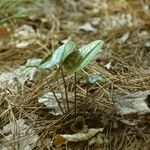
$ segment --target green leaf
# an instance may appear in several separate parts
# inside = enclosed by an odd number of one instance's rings
[[[81,58],[79,62],[78,61],[78,66],[75,70],[75,72],[77,72],[81,70],[82,69],[87,65],[94,59],[98,52],[101,52],[102,50],[101,48],[103,44],[103,41],[99,40],[97,40],[81,47],[79,50],[79,51],[81,57],[79,58]]]
[[[73,71],[78,67],[78,62],[80,61],[81,57],[80,53],[78,52],[80,51],[75,51],[69,55],[68,56],[63,63],[63,65],[66,70]]]
[[[61,63],[65,60],[68,55],[72,53],[75,47],[75,43],[73,42],[67,42],[69,43],[64,44],[57,49],[56,50],[53,54],[51,54],[44,59],[40,64],[38,68],[41,69],[51,69],[56,65]]]
[[[89,75],[87,78],[87,83],[92,83],[90,84],[97,82],[98,81],[105,82],[106,81],[104,77],[100,74],[91,74],[93,75]]]
[[[69,55],[68,56],[64,62],[63,64],[64,68],[65,68],[70,71],[77,72],[81,70],[82,69],[94,59],[97,54],[97,53],[102,51],[101,48],[103,44],[103,41],[99,40],[97,40],[81,47],[78,51],[75,51]]]

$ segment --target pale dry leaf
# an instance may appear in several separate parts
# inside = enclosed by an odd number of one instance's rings
[[[82,133],[84,132],[79,132],[75,134],[70,135],[68,134],[60,134],[55,136],[54,139],[54,144],[57,146],[61,146],[63,144],[67,144],[69,142],[75,142],[84,141],[89,139],[96,135],[98,132],[102,132],[103,130],[103,128],[97,128],[99,129],[92,128],[91,129],[87,129],[89,130],[85,133],[86,132]]]
[[[112,65],[112,64],[111,60],[110,62],[108,62],[105,66],[108,70],[111,69]]]
[[[23,25],[15,30],[14,37],[21,39],[28,39],[35,36],[35,33],[36,35],[34,28],[33,30],[32,26],[26,25],[27,24]]]
[[[0,149],[5,150],[10,150],[16,148],[17,148],[18,144],[19,146],[19,150],[31,150],[35,147],[37,142],[39,138],[39,137],[32,128],[28,126],[25,122],[27,122],[23,119],[18,119],[20,120],[16,120],[16,122],[11,122],[8,124],[7,124],[4,126],[2,131],[1,131],[5,137],[6,138],[2,139],[3,143],[0,148]],[[19,142],[14,143],[13,146],[8,144],[8,142],[13,141],[14,139],[14,142],[16,138],[20,138],[21,139],[17,141]]]
[[[80,29],[78,30],[83,30],[87,32],[91,32],[95,31],[95,29],[90,23],[86,23],[78,28]]]
[[[145,44],[145,46],[149,48],[150,46],[150,41],[147,41]]]
[[[25,82],[28,81],[32,80],[32,81],[36,80],[37,71],[38,71],[36,67],[26,68],[26,66],[21,66],[16,69],[8,72],[4,72],[1,74],[0,75],[0,86],[5,88],[6,87],[15,92],[19,91],[18,90],[18,86],[20,85],[22,89],[23,90]],[[39,64],[41,61],[41,59],[28,59],[26,65],[29,66],[29,65],[33,66]]]
[[[138,33],[138,37],[143,40],[149,39],[149,35],[148,31],[144,30]]]
[[[122,97],[116,98],[115,106],[117,110],[117,113],[121,115],[131,115],[136,113],[137,114],[141,114],[139,115],[150,113],[150,108],[148,107],[147,100],[148,99],[150,94],[150,90],[146,90],[148,91],[139,91],[135,93]]]
[[[30,46],[30,42],[32,45],[32,40],[30,41],[20,41],[16,42],[16,48],[26,48],[29,44]]]
[[[91,139],[90,139],[88,144],[90,145],[97,144],[108,144],[109,142],[109,141],[105,136],[104,134],[100,133],[98,133],[98,134]]]
[[[12,39],[15,39],[15,43],[14,41],[12,41],[12,44],[16,43],[15,44],[16,48],[25,48],[30,45],[34,43],[38,40],[40,39],[42,40],[46,39],[46,36],[43,34],[35,31],[32,26],[28,25],[24,24],[26,25],[23,25],[15,30],[14,33],[13,35],[12,33]]]
[[[109,15],[109,16],[107,15],[103,18],[102,19],[100,25],[101,28],[104,28],[110,30],[108,29],[113,29],[120,28],[126,26],[134,26],[132,25],[137,24],[137,21],[132,18],[134,17],[130,14],[117,14],[115,15]]]
[[[47,92],[49,93],[46,93],[40,97],[38,98],[38,102],[40,103],[44,103],[44,105],[45,105],[52,110],[51,111],[50,113],[57,116],[58,115],[62,115],[62,112],[57,102],[53,93],[51,92]],[[55,92],[55,94],[58,100],[59,100],[62,107],[63,109],[64,107],[63,102],[63,98],[65,98],[65,93],[63,90],[62,93],[58,92]],[[68,97],[70,102],[73,101],[74,97],[74,94],[70,92],[68,92]]]
[[[125,43],[128,39],[130,34],[129,32],[125,33],[124,33],[121,38],[118,39],[118,43],[121,44]]]

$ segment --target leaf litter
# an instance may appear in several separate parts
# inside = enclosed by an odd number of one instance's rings
[[[90,23],[86,23],[78,28],[80,29],[78,30],[82,30],[87,32],[91,32],[95,31],[95,29]]]
[[[25,66],[21,66],[16,69],[8,72],[4,72],[1,74],[0,75],[0,84],[1,88],[7,88],[14,92],[15,93],[20,92],[17,90],[21,90],[19,89],[18,88],[18,84],[21,85],[21,89],[23,89],[20,91],[23,91],[25,86],[25,83],[28,81],[34,81],[36,80],[37,70],[38,72],[37,68],[31,67],[33,68],[26,68]],[[28,59],[26,65],[31,65],[31,66],[36,64],[36,65],[40,63],[41,61],[41,59]]]
[[[141,115],[145,114],[149,114],[150,113],[149,102],[150,90],[146,90],[148,91],[139,91],[135,93],[122,97],[118,98],[115,103],[116,108],[118,113],[119,114],[123,116],[124,115],[128,115],[139,114],[137,115],[143,114]]]
[[[13,122],[8,123],[10,124],[6,124],[0,132],[0,134],[4,136],[3,142],[2,146],[0,143],[0,146],[1,150],[13,150],[14,148],[17,149],[17,145],[19,145],[19,150],[32,150],[36,145],[37,140],[38,142],[39,137],[31,127],[26,124],[26,120],[22,119],[20,119]],[[21,138],[19,139],[21,140],[17,141],[16,146],[7,146],[9,142],[10,142],[18,138]],[[16,134],[14,138],[14,133]]]
[[[62,112],[57,102],[53,93],[51,92],[47,92],[49,93],[46,93],[40,97],[38,98],[38,102],[41,103],[45,103],[43,104],[47,106],[46,107],[51,109],[52,110],[48,113],[58,116],[56,115],[62,115]],[[65,97],[65,92],[63,91],[62,90],[60,94],[60,92],[55,92],[56,96],[60,102],[63,109],[65,109],[63,104],[63,100]],[[73,93],[69,92],[68,93],[69,102],[73,102],[73,97],[74,97]]]
[[[92,84],[89,90],[90,92],[86,101],[86,113],[82,110],[86,91],[87,84],[82,85],[78,81],[78,115],[83,116],[89,129],[93,128],[95,129],[104,128],[101,134],[109,140],[106,145],[98,138],[100,142],[95,142],[84,147],[91,149],[106,149],[109,147],[112,149],[138,149],[149,149],[149,109],[149,103],[144,101],[147,96],[137,96],[135,92],[140,93],[147,91],[150,87],[149,68],[150,61],[149,44],[149,1],[102,1],[100,6],[100,1],[94,0],[94,3],[89,1],[69,1],[67,4],[62,1],[47,1],[43,2],[39,1],[20,6],[17,10],[36,10],[36,12],[16,20],[17,16],[13,18],[7,18],[8,22],[4,20],[6,29],[11,29],[11,34],[5,37],[6,41],[1,40],[0,53],[0,71],[5,73],[9,68],[9,73],[14,72],[14,65],[15,68],[25,60],[33,58],[41,58],[50,53],[56,48],[63,39],[69,39],[75,41],[80,45],[96,39],[103,39],[104,43],[103,51],[86,70],[89,74],[101,74],[105,76],[106,80],[105,84],[98,83]],[[51,116],[47,108],[37,101],[44,93],[51,92],[46,81],[40,78],[41,82],[36,84],[34,88],[23,94],[22,100],[18,99],[19,93],[14,97],[7,95],[2,95],[0,103],[0,112],[2,117],[0,117],[0,129],[2,130],[4,126],[8,124],[9,120],[14,117],[9,114],[9,110],[7,106],[8,100],[16,98],[20,107],[9,105],[16,118],[20,116],[27,119],[27,122],[31,122],[33,116],[35,116],[32,130],[37,129],[40,137],[36,144],[37,148],[44,149],[54,148],[50,140],[56,135],[74,135],[82,133],[73,133],[70,127],[75,121],[75,117],[71,111],[69,115]],[[56,83],[51,79],[53,73],[48,72],[47,77],[51,84],[57,92],[59,98],[60,93]],[[67,78],[67,88],[69,92],[73,92],[73,78],[70,74]],[[90,23],[93,31],[86,31],[76,30],[85,23]],[[78,142],[82,144],[74,143],[71,149],[75,149],[78,145],[78,149],[82,149],[86,142],[91,140]],[[5,90],[8,82],[14,83],[12,76],[7,75],[5,82]],[[22,34],[15,36],[13,35],[24,31],[28,34],[26,39]],[[29,32],[21,28],[26,25],[34,31]],[[114,95],[120,95],[118,102],[113,102]],[[19,78],[24,88],[26,77]],[[119,103],[119,110],[114,107],[115,103]],[[30,72],[27,67],[25,74]],[[13,85],[10,90],[16,90]],[[121,113],[121,109],[123,117],[117,116]],[[4,139],[1,135],[0,142]],[[21,43],[18,48],[15,45]],[[97,138],[96,134],[92,139]],[[38,143],[43,144],[38,147]],[[12,10],[9,14],[12,16]],[[112,52],[110,56],[110,48]],[[129,96],[121,96],[126,94]],[[144,106],[139,108],[139,105]],[[129,116],[125,114],[131,114]],[[49,142],[43,142],[47,140]],[[69,149],[69,143],[67,143]],[[132,105],[127,105],[127,103]],[[115,112],[117,110],[118,114]],[[137,114],[138,116],[132,114]]]

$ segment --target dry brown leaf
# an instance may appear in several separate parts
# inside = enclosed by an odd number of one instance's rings
[[[67,134],[60,134],[55,136],[53,141],[54,141],[55,146],[59,147],[60,146],[63,144],[67,144],[69,142],[75,142],[84,141],[89,139],[96,135],[98,132],[102,132],[103,130],[103,128],[97,128],[99,129],[92,128],[90,129],[85,133],[81,132],[74,134],[71,135]]]
[[[0,27],[0,37],[8,37],[10,34],[10,30],[9,32],[8,28],[4,27]]]
[[[62,136],[58,134],[58,135],[55,136],[53,140],[54,145],[57,147],[59,147],[64,144],[67,144],[67,139]]]

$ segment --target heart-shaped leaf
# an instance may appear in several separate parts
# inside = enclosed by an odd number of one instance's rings
[[[79,52],[81,56],[81,58],[78,64],[78,66],[75,70],[75,72],[77,72],[81,70],[82,69],[87,65],[94,59],[98,52],[101,52],[102,50],[101,48],[103,44],[103,41],[99,40],[97,40],[81,47],[79,50]]]
[[[79,52],[80,51],[75,51],[69,55],[68,56],[63,63],[63,65],[66,70],[73,71],[78,67],[78,64],[81,58],[81,56]]]
[[[51,54],[44,59],[40,64],[38,67],[40,69],[51,69],[56,65],[61,63],[65,60],[68,55],[72,53],[75,47],[75,43],[73,42],[69,42],[65,44],[64,44],[57,49],[56,50],[53,54]]]
[[[63,64],[64,66],[67,70],[77,72],[81,70],[82,69],[94,59],[98,52],[101,52],[102,50],[101,48],[103,44],[103,41],[99,40],[97,40],[81,47],[78,51],[75,51],[69,55],[68,56],[65,60]]]

